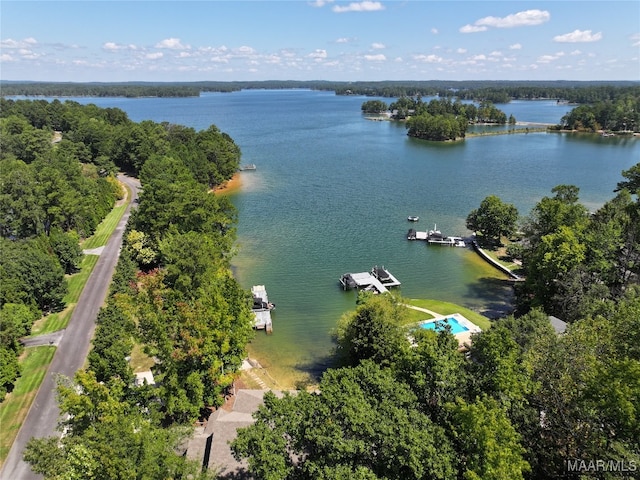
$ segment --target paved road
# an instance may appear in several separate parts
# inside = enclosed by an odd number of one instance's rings
[[[73,377],[76,371],[83,367],[88,353],[95,328],[95,319],[106,297],[115,266],[117,262],[122,242],[122,237],[134,200],[138,195],[139,183],[137,179],[121,175],[118,178],[130,187],[133,195],[123,216],[103,251],[80,297],[67,327],[59,341],[56,352],[34,401],[3,466],[0,476],[1,480],[22,480],[41,479],[42,477],[33,473],[27,463],[22,460],[23,449],[31,437],[45,437],[59,434],[56,430],[59,414],[55,391],[57,375]]]

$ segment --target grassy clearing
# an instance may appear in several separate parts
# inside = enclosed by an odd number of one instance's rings
[[[0,465],[3,464],[34,399],[39,387],[43,380],[55,352],[56,348],[51,346],[27,348],[21,359],[22,375],[17,381],[13,390],[0,405]]]
[[[89,277],[100,256],[92,255],[85,255],[81,263],[80,271],[75,274],[68,277],[68,291],[63,300],[67,306],[64,310],[46,316],[35,322],[32,328],[31,336],[54,332],[66,327],[71,317],[72,312]]]
[[[143,346],[139,344],[135,344],[132,350],[131,354],[131,358],[129,362],[132,369],[135,373],[150,370],[155,363],[153,359],[144,353]]]
[[[435,300],[423,299],[409,299],[408,303],[414,306],[425,308],[444,315],[459,313],[483,330],[485,330],[491,327],[491,320],[480,314],[464,307],[452,303]],[[426,314],[422,313],[422,318],[423,320]]]
[[[115,229],[126,209],[127,203],[121,205],[114,208],[104,219],[98,226],[95,232],[92,236],[81,242],[81,247],[84,249],[91,249],[106,245],[109,238]]]

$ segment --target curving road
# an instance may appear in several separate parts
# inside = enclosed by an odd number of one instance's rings
[[[47,343],[53,340],[58,346],[52,361],[28,414],[14,442],[0,474],[1,480],[19,480],[42,479],[40,475],[34,474],[27,463],[22,460],[22,455],[27,442],[33,437],[45,437],[59,434],[56,429],[60,412],[56,400],[56,376],[61,375],[72,378],[77,370],[84,366],[95,328],[96,317],[107,295],[113,272],[119,256],[123,235],[134,201],[138,196],[140,184],[137,179],[119,174],[118,179],[130,187],[131,194],[125,213],[104,248],[82,292],[66,329],[47,339]]]

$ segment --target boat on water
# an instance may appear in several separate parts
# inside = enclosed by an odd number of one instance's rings
[[[247,164],[240,167],[241,172],[242,171],[247,171],[256,170],[257,168],[255,164]]]
[[[412,228],[407,231],[407,240],[425,240],[430,244],[435,244],[459,247],[467,247],[465,240],[461,237],[457,236],[446,236],[438,229],[436,224],[433,229],[428,231],[418,231]]]
[[[411,222],[415,222],[419,221],[419,216],[409,216],[408,215],[407,220]]]

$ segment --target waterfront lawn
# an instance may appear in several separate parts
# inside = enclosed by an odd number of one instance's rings
[[[502,265],[512,272],[517,273],[522,269],[522,265],[515,262],[510,259],[506,252],[506,247],[504,245],[500,247],[495,249],[483,248],[483,251],[490,257],[494,260]]]
[[[48,346],[26,348],[20,360],[22,372],[15,384],[13,391],[6,396],[4,401],[0,405],[0,451],[0,465],[4,463],[8,455],[9,451],[28,412],[55,352],[56,347]]]
[[[80,271],[68,277],[68,291],[63,300],[66,306],[64,310],[46,316],[35,322],[32,328],[31,336],[54,332],[62,329],[66,327],[76,304],[83,289],[89,277],[99,258],[97,255],[85,255],[82,260],[81,264]]]
[[[483,330],[485,330],[491,327],[491,320],[474,311],[452,303],[435,300],[425,299],[410,299],[406,302],[411,305],[427,309],[445,315],[459,313]],[[422,319],[424,320],[426,314],[422,313]]]

